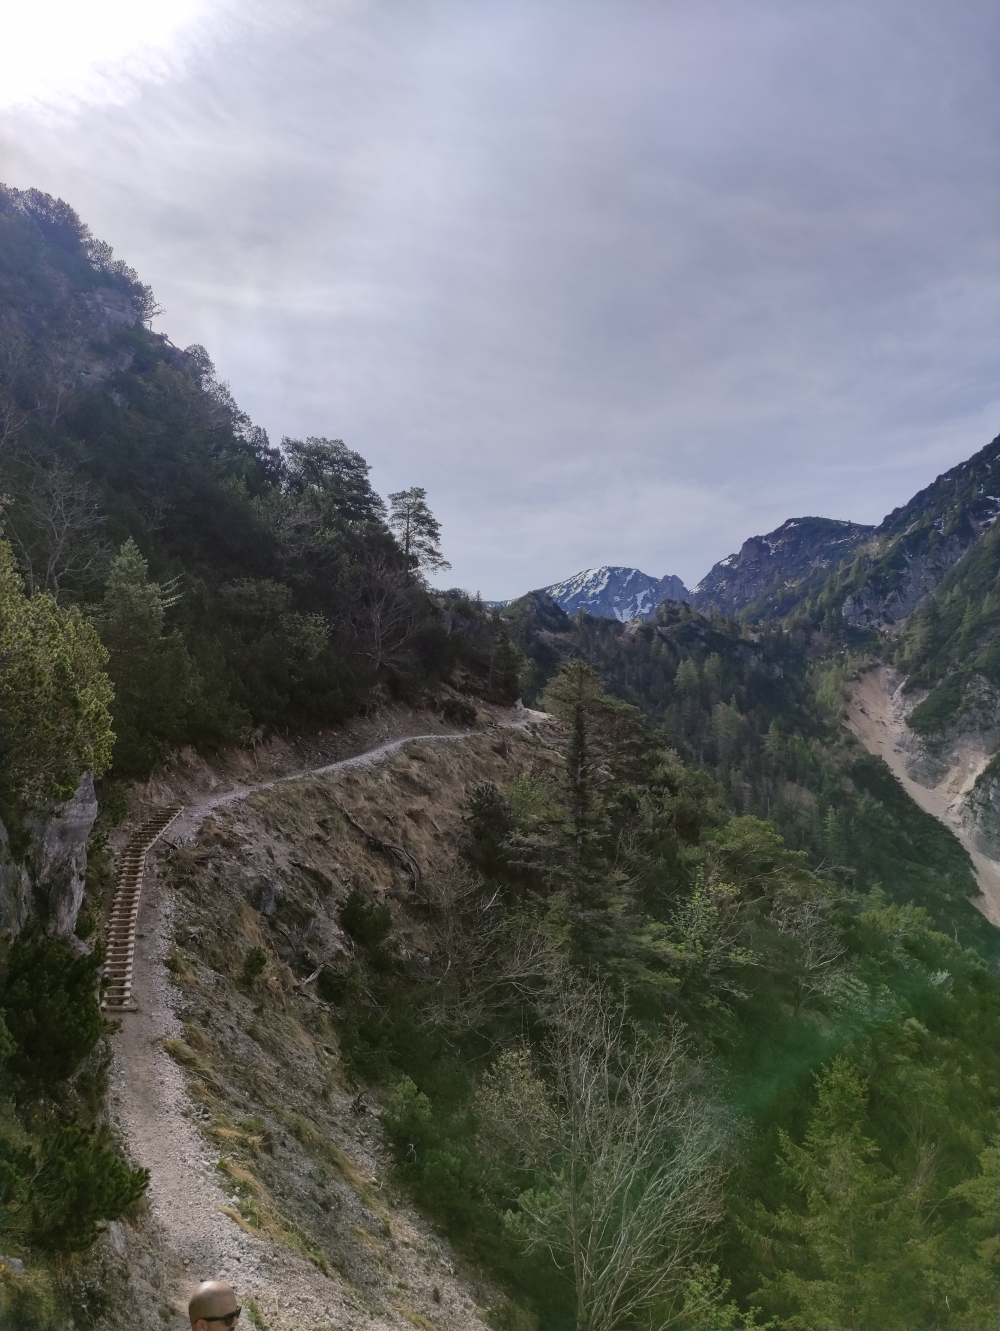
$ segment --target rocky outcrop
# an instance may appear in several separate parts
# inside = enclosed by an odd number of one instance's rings
[[[871,674],[878,677],[879,688],[887,700],[881,712],[881,724],[887,723],[892,734],[892,765],[900,765],[909,781],[939,797],[941,808],[932,810],[956,830],[960,828],[968,845],[996,862],[1000,857],[1000,691],[979,673],[971,676],[963,688],[960,705],[946,728],[930,733],[920,733],[907,724],[907,719],[927,696],[926,690],[906,692],[904,677],[887,666]],[[858,734],[868,713],[856,697],[859,714],[852,728]],[[868,701],[874,696],[869,688]]]
[[[808,517],[788,520],[779,528],[765,535],[748,538],[739,551],[718,562],[693,590],[692,597],[698,608],[707,611],[714,605],[726,614],[748,612],[754,618],[786,614],[800,600],[823,583],[833,568],[852,555],[858,547],[872,535],[874,529],[857,523],[823,518]]]
[[[50,935],[69,939],[73,937],[84,892],[88,841],[98,813],[98,806],[92,775],[85,773],[72,797],[43,814],[26,819],[27,850],[22,859],[13,854],[7,829],[0,823],[0,934],[16,934],[34,917]]]
[[[1000,746],[1000,691],[979,673],[972,675],[965,683],[959,704],[945,728],[930,732],[920,732],[908,726],[901,743],[906,755],[907,770],[912,779],[925,786],[936,786],[949,773],[959,768],[980,771]],[[911,715],[926,696],[926,691],[911,693],[904,702],[905,715]]]
[[[991,859],[1000,862],[1000,765],[992,761],[980,775],[967,797],[963,813],[963,824],[974,846]]]
[[[873,549],[861,567],[858,588],[846,596],[842,606],[843,618],[852,625],[892,630],[898,626],[931,595],[977,540],[982,530],[970,522],[960,532],[933,542],[923,538],[923,532],[914,540],[904,538],[885,554]]]

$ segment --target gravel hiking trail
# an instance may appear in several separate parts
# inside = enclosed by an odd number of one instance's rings
[[[186,1090],[186,1074],[164,1049],[164,1040],[185,1038],[177,1010],[178,996],[165,965],[173,940],[173,898],[158,877],[156,855],[151,855],[143,886],[136,942],[134,996],[139,1010],[126,1016],[113,1040],[109,1085],[110,1110],[134,1161],[151,1171],[148,1198],[153,1228],[162,1241],[163,1267],[175,1274],[168,1302],[181,1308],[185,1290],[200,1279],[224,1277],[236,1284],[242,1296],[255,1298],[270,1329],[304,1331],[308,1327],[399,1327],[398,1320],[360,1305],[340,1280],[326,1276],[303,1257],[242,1228],[221,1211],[232,1202],[220,1186],[215,1154],[198,1129],[199,1112]],[[192,840],[211,811],[290,781],[375,765],[410,744],[459,742],[472,732],[404,736],[344,759],[293,774],[213,793],[187,806],[162,838],[169,846]],[[483,1327],[466,1292],[453,1284],[452,1307],[463,1306],[462,1327]],[[437,1245],[425,1235],[410,1231],[414,1244],[430,1257]],[[538,713],[524,712],[500,724],[521,729]],[[446,1253],[437,1251],[443,1281],[451,1284]]]
[[[913,748],[913,734],[906,725],[907,703],[901,692],[902,678],[886,666],[867,671],[853,686],[847,708],[846,725],[868,751],[884,760],[919,807],[939,820],[953,833],[971,857],[981,895],[971,901],[992,924],[1000,926],[1000,865],[975,848],[961,818],[963,801],[991,755],[971,747],[936,787],[929,787],[916,782],[908,772],[906,758]]]

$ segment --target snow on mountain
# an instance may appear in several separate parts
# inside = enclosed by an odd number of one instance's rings
[[[657,579],[633,568],[618,566],[603,566],[596,569],[584,570],[567,579],[542,589],[567,613],[572,615],[581,608],[590,614],[626,622],[638,618],[651,619],[659,605],[666,599],[680,600],[689,599],[689,593],[681,580],[672,575]]]

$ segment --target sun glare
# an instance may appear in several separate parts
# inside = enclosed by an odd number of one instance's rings
[[[0,108],[24,107],[66,109],[81,104],[124,101],[143,82],[163,80],[178,71],[198,35],[223,7],[217,0],[174,0],[168,5],[152,0],[32,0],[31,4],[9,5],[0,44]]]

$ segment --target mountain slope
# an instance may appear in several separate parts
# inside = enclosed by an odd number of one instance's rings
[[[818,610],[839,606],[847,624],[893,630],[925,600],[993,524],[1000,513],[1000,435],[971,458],[944,473],[902,507],[887,516],[873,534],[873,540],[857,553],[851,565],[833,578],[819,599]]]
[[[814,517],[789,520],[768,534],[749,538],[738,551],[718,562],[692,592],[693,602],[704,611],[715,605],[724,613],[741,614],[753,619],[780,617],[788,613],[806,595],[822,586],[831,572],[876,530],[853,522]]]
[[[627,622],[637,618],[650,619],[663,600],[686,600],[690,596],[681,579],[671,574],[657,580],[637,569],[619,566],[603,566],[596,569],[583,570],[569,578],[540,590],[571,616],[581,609],[590,614]]]
[[[386,505],[370,484],[368,463],[341,440],[315,437],[274,446],[237,405],[202,346],[180,349],[146,325],[156,310],[151,291],[90,232],[68,205],[41,193],[0,187],[0,481],[2,534],[10,541],[30,594],[49,592],[65,605],[81,605],[99,620],[115,692],[115,776],[143,774],[174,745],[210,746],[239,740],[259,728],[328,724],[356,713],[382,693],[413,697],[469,664],[463,645],[488,628],[483,610],[459,597],[432,599],[391,530]],[[496,685],[497,642],[479,662]],[[156,603],[140,635],[130,609]],[[516,663],[507,690],[516,696]]]

